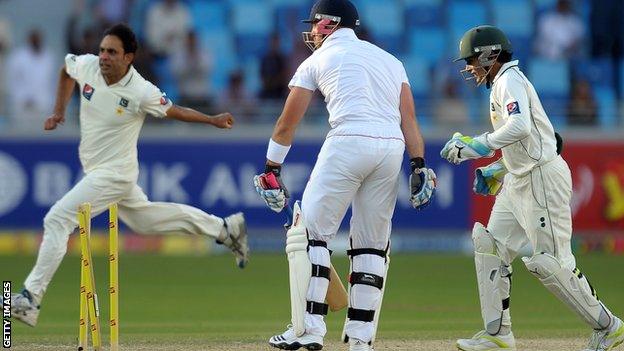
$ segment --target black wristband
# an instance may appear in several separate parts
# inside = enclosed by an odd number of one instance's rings
[[[420,157],[410,158],[410,165],[412,173],[415,169],[425,168],[425,162],[424,158]]]
[[[278,166],[272,165],[265,164],[265,174],[272,173],[279,177],[281,173],[281,165],[276,165]]]

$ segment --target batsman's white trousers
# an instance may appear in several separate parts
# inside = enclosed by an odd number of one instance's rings
[[[350,236],[353,248],[371,248],[384,250],[387,246],[391,229],[391,221],[397,198],[399,175],[405,147],[403,140],[388,138],[387,139],[348,135],[328,137],[324,143],[305,189],[302,200],[302,209],[305,225],[311,237],[316,240],[329,241],[334,237],[350,204],[352,205],[352,215],[350,223]]]
[[[39,302],[66,252],[68,239],[77,226],[77,213],[79,205],[86,202],[91,203],[92,218],[107,210],[110,204],[117,203],[119,218],[135,232],[149,234],[168,234],[177,233],[206,235],[217,238],[223,227],[223,219],[206,213],[196,208],[182,204],[158,202],[150,202],[134,179],[130,179],[111,170],[102,169],[90,172],[71,189],[68,193],[55,203],[44,218],[44,234],[35,266],[25,281],[25,286]]]
[[[530,242],[535,253],[544,252],[555,256],[567,268],[572,269],[576,268],[575,259],[571,251],[571,243],[572,225],[570,204],[572,193],[572,184],[570,168],[562,157],[558,157],[542,166],[538,166],[525,176],[519,177],[510,174],[506,175],[502,191],[497,197],[489,219],[488,230],[496,241],[498,253],[503,261],[507,264],[511,264],[521,248]]]

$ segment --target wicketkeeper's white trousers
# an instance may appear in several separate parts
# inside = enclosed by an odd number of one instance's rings
[[[547,164],[537,167],[524,177],[517,177],[510,174],[506,175],[502,191],[497,197],[487,226],[488,230],[496,240],[498,254],[506,264],[511,264],[519,252],[527,243],[531,243],[534,253],[544,252],[553,255],[567,268],[575,269],[575,259],[571,250],[572,221],[570,204],[572,193],[572,183],[570,170],[563,157],[559,156]]]
[[[223,227],[223,219],[206,213],[196,208],[182,204],[158,202],[150,202],[135,181],[110,170],[94,170],[88,174],[52,207],[44,218],[44,234],[35,266],[25,281],[25,286],[39,302],[66,252],[69,235],[77,228],[77,212],[80,204],[90,202],[92,210],[92,218],[107,210],[110,204],[117,203],[119,218],[135,232],[149,234],[171,234],[176,233],[206,235],[217,238]]]

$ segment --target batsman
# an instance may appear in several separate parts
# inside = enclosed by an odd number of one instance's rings
[[[303,347],[309,350],[322,350],[326,328],[324,317],[328,308],[325,301],[330,281],[330,251],[327,243],[334,238],[349,206],[353,208],[350,224],[351,249],[347,252],[351,259],[348,315],[344,329],[344,340],[349,342],[350,350],[371,350],[375,337],[386,278],[391,221],[397,197],[400,171],[405,149],[410,154],[412,168],[410,193],[413,207],[422,208],[428,204],[435,189],[435,173],[425,166],[423,141],[416,119],[413,98],[405,70],[401,62],[388,53],[356,36],[354,29],[359,25],[358,12],[349,0],[321,0],[316,2],[306,23],[310,23],[312,31],[303,33],[304,39],[313,52],[299,67],[289,83],[290,91],[268,146],[265,172],[253,178],[256,188],[271,209],[281,212],[288,199],[288,193],[281,180],[281,167],[291,146],[296,128],[317,89],[323,94],[329,113],[330,130],[323,145],[303,195],[299,222],[295,208],[295,225],[288,231],[286,248],[290,269],[292,326],[283,333],[270,338],[269,343],[276,348],[295,350]]]
[[[556,297],[584,321],[593,331],[585,351],[609,351],[624,341],[624,324],[601,301],[587,278],[576,266],[570,243],[572,232],[571,208],[572,184],[570,168],[560,155],[562,140],[555,132],[533,86],[519,68],[519,62],[512,59],[512,45],[504,33],[496,27],[483,25],[473,28],[466,32],[460,42],[460,55],[456,61],[465,60],[466,65],[462,72],[465,78],[490,89],[490,116],[494,131],[471,137],[456,132],[441,151],[441,156],[455,165],[467,160],[493,156],[496,149],[502,151],[502,158],[476,171],[474,190],[477,194],[497,196],[487,226],[475,222],[472,234],[474,244],[476,273],[484,328],[469,339],[458,339],[456,346],[461,350],[470,351],[515,349],[515,340],[511,329],[510,294],[513,261],[522,247],[530,243],[533,249],[533,256],[521,258],[527,269]]]

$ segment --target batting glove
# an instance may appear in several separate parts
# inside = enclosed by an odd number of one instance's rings
[[[410,160],[411,172],[409,179],[410,189],[410,202],[415,209],[420,210],[428,206],[435,193],[436,187],[436,176],[433,170],[429,168],[426,168],[425,163],[423,158],[418,157]]]
[[[271,166],[267,165],[263,174],[254,176],[254,184],[256,191],[262,198],[270,209],[276,212],[281,212],[286,205],[287,199],[289,198],[289,194],[280,177],[281,171],[281,166]]]
[[[475,137],[465,136],[460,133],[456,132],[450,140],[445,145],[440,154],[441,157],[454,164],[458,164],[466,160],[475,159],[486,157],[492,157],[494,154],[494,150],[491,150],[486,141],[486,133]]]
[[[473,191],[478,194],[486,196],[491,195],[497,195],[502,188],[505,176],[508,172],[504,164],[502,159],[500,159],[484,167],[480,167],[475,170],[475,179],[473,185]]]

